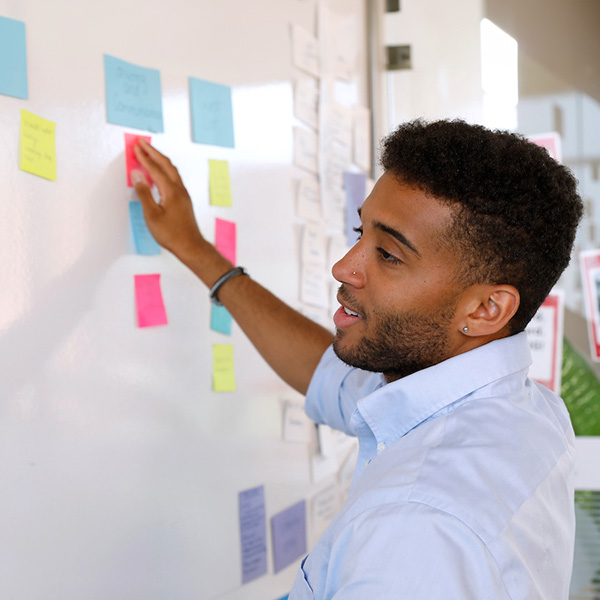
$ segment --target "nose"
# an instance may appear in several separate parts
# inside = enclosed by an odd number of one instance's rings
[[[332,270],[332,274],[335,279],[341,283],[347,284],[356,287],[363,287],[365,282],[362,252],[359,242],[348,251],[345,256],[333,265]]]

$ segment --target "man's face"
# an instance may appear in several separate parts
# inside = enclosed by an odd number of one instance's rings
[[[337,330],[333,349],[343,361],[363,369],[384,373],[389,382],[442,361],[456,353],[459,325],[454,311],[463,289],[456,280],[458,258],[443,240],[443,233],[452,223],[452,209],[421,191],[405,185],[388,172],[382,176],[361,208],[362,233],[359,242],[332,268],[333,275],[341,284],[338,299],[343,306],[333,315]]]

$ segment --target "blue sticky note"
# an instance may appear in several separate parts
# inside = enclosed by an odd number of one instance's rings
[[[213,304],[211,307],[211,330],[219,332],[227,335],[231,335],[232,325],[232,316],[224,306],[217,306]]]
[[[267,573],[266,517],[265,510],[264,486],[260,486],[239,493],[239,509],[242,563],[242,584],[247,583]]]
[[[361,222],[358,214],[358,210],[362,205],[365,199],[367,178],[365,174],[361,173],[344,172],[344,185],[346,193],[346,233],[348,246],[351,247],[355,244],[358,234],[354,231],[354,227],[360,227]]]
[[[306,554],[306,508],[305,501],[303,500],[298,503],[272,517],[271,524],[274,564],[274,573],[278,572],[299,558]]]
[[[0,94],[2,94],[24,99],[28,98],[27,64],[26,55],[25,23],[0,16]]]
[[[153,132],[164,132],[163,121],[160,75],[158,70],[140,67],[108,55],[104,55],[105,75],[105,85],[107,112],[107,120],[111,123]]]
[[[160,247],[148,229],[145,220],[141,203],[137,201],[131,201],[129,205],[130,220],[135,244],[137,253],[143,255],[155,255],[160,254]]]
[[[234,148],[235,147],[232,102],[231,87],[190,77],[190,96],[192,127],[192,140],[197,143]]]
[[[289,594],[282,597],[279,599],[277,600],[287,600],[289,599],[289,595]]]

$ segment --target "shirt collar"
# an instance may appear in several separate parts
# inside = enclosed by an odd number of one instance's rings
[[[382,442],[389,445],[442,409],[483,387],[506,376],[528,369],[531,359],[526,333],[522,332],[513,336],[494,341],[393,382],[382,387],[358,401],[357,406],[359,412],[372,431],[378,443]]]

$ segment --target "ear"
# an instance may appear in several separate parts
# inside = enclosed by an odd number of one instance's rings
[[[520,301],[519,293],[515,287],[508,285],[484,285],[482,286],[473,286],[463,313],[464,324],[460,324],[461,333],[467,336],[487,336],[496,334],[505,328],[518,309]]]

